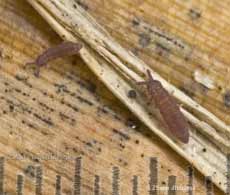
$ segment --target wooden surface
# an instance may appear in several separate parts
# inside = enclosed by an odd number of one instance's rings
[[[133,175],[139,175],[139,194],[148,194],[149,157],[157,157],[159,162],[159,186],[167,185],[168,175],[176,175],[178,185],[187,185],[187,169],[188,163],[181,158],[137,120],[95,77],[77,56],[60,59],[50,63],[50,67],[42,70],[40,79],[33,76],[33,67],[25,67],[25,63],[32,60],[46,48],[57,44],[62,41],[33,9],[24,0],[1,0],[0,5],[0,47],[1,51],[0,72],[0,103],[1,107],[0,118],[1,135],[0,140],[2,156],[9,157],[5,165],[5,191],[15,195],[16,174],[21,173],[25,174],[25,194],[32,194],[34,190],[34,181],[33,174],[28,174],[28,168],[42,163],[44,176],[43,187],[44,194],[54,194],[55,175],[59,174],[63,177],[62,186],[64,194],[69,194],[73,188],[74,160],[47,160],[41,159],[51,155],[66,156],[73,158],[83,156],[82,184],[83,184],[82,194],[93,194],[94,174],[100,175],[103,194],[111,194],[112,178],[111,168],[115,165],[120,166],[121,176],[120,190],[122,194],[132,194],[131,181]],[[197,101],[207,108],[228,124],[230,123],[227,81],[229,79],[227,51],[229,50],[227,32],[229,32],[227,24],[228,12],[228,2],[208,1],[158,1],[154,3],[150,1],[101,1],[97,0],[91,1],[78,1],[101,25],[105,27],[118,42],[132,51],[171,82],[187,92]],[[154,49],[149,40],[148,28],[144,28],[142,24],[149,26],[155,25],[166,33],[178,37],[190,46],[192,52],[171,54],[160,47]],[[209,90],[196,82],[194,82],[193,73],[197,69],[202,70],[214,79],[217,87],[213,90]],[[205,194],[204,179],[199,173],[195,172],[195,194]],[[216,194],[222,194],[216,188]],[[159,194],[167,194],[164,190]],[[182,190],[177,194],[185,194]],[[35,157],[40,160],[30,160]]]

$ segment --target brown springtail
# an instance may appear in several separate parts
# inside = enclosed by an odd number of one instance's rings
[[[39,75],[40,69],[42,66],[47,66],[47,62],[54,59],[61,57],[73,55],[77,54],[82,47],[82,44],[78,43],[70,42],[71,41],[66,41],[54,47],[49,48],[40,55],[37,58],[34,62],[25,63],[27,64],[25,65],[34,64],[36,65],[36,69],[35,74],[38,78]]]
[[[146,84],[148,92],[151,97],[151,101],[153,99],[163,118],[168,127],[168,128],[173,135],[177,138],[184,143],[188,143],[189,139],[189,126],[184,116],[181,112],[174,98],[165,90],[160,82],[156,80],[154,80],[150,72],[150,70],[147,70],[148,80],[143,82],[139,82],[136,84]]]

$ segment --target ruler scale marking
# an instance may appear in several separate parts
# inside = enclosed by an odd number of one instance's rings
[[[61,195],[61,176],[60,175],[56,175],[56,179],[55,190],[55,195]]]
[[[132,179],[133,188],[132,189],[132,194],[134,195],[138,195],[138,176],[134,175]]]
[[[226,180],[226,195],[230,195],[230,154],[227,154],[227,165]]]
[[[119,186],[120,188],[119,184],[120,176],[120,171],[119,167],[115,166],[114,166],[112,170],[113,170],[112,183],[112,195],[119,195]]]
[[[172,175],[171,174],[168,178],[168,195],[176,195],[176,176]]]
[[[4,157],[0,157],[0,195],[4,195],[4,170],[5,158]]]
[[[100,195],[100,177],[97,175],[95,175],[94,182],[94,195]]]
[[[74,195],[81,195],[81,177],[82,161],[82,157],[77,157],[75,160],[75,167],[74,182]]]
[[[36,176],[35,180],[36,178],[35,185],[35,194],[38,195],[42,195],[42,183],[43,175],[43,171],[41,166],[37,166],[36,169]]]
[[[149,164],[150,173],[149,178],[150,176],[149,185],[149,195],[157,195],[157,191],[158,177],[158,167],[157,163],[158,165],[157,158],[155,157],[151,157],[150,160],[150,166]]]
[[[17,176],[17,182],[16,191],[17,195],[23,195],[24,181],[24,176],[20,174],[18,175]]]
[[[211,176],[206,176],[205,179],[206,195],[213,195],[213,187],[212,180]]]
[[[194,174],[194,170],[192,166],[189,166],[188,169],[188,195],[193,195],[193,182]]]
[[[151,157],[149,165],[149,195],[158,195],[159,190],[158,185],[158,159],[155,157]],[[74,188],[73,195],[82,195],[81,187],[81,183],[82,177],[81,178],[82,162],[82,157],[78,157],[75,159],[74,182]],[[39,166],[35,166],[35,195],[42,195],[43,193],[42,186],[43,188],[43,170],[42,165],[37,165]],[[112,166],[112,195],[120,195],[120,168],[117,166]],[[178,190],[180,190],[176,184],[176,176],[171,174],[168,178],[167,195],[176,195]],[[188,166],[188,182],[186,190],[186,195],[193,195],[194,186],[193,182],[194,176],[194,170],[192,166]],[[4,174],[5,158],[0,156],[0,195],[6,195],[8,192],[4,192]],[[18,174],[16,180],[16,195],[24,195],[24,190],[25,178],[23,174]],[[101,191],[101,179],[99,175],[94,175],[94,183],[92,189],[94,195],[101,195],[105,194]],[[139,176],[133,175],[131,179],[131,187],[132,195],[139,195]],[[205,181],[206,195],[214,195],[213,185],[211,176],[206,176]],[[62,178],[60,175],[56,175],[56,181],[54,190],[56,195],[62,195]],[[227,167],[226,165],[227,170],[226,174],[227,184],[226,182],[227,187],[225,195],[229,195],[229,190],[230,166],[230,153],[227,156]]]

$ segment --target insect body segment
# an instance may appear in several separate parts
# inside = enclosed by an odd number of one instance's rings
[[[187,122],[184,116],[181,112],[175,100],[163,87],[159,81],[153,79],[153,78],[149,70],[147,70],[148,80],[143,82],[139,82],[138,84],[145,84],[147,85],[147,89],[150,96],[151,100],[154,100],[155,104],[159,110],[161,114],[171,133],[181,141],[185,143],[188,143],[189,139],[189,127]]]
[[[54,47],[50,48],[45,51],[40,55],[37,58],[34,62],[27,63],[27,65],[31,64],[35,64],[37,68],[35,74],[37,76],[39,76],[39,74],[40,69],[42,66],[46,66],[48,61],[61,57],[73,55],[77,54],[82,47],[82,44],[72,42],[68,41],[66,42],[64,42]]]

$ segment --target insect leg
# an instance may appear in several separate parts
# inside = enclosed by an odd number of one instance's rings
[[[36,67],[34,74],[36,77],[39,77],[40,72],[40,68],[41,67],[37,66]]]
[[[37,65],[36,63],[36,68],[34,74],[36,77],[39,77],[40,72],[40,68],[44,66],[47,67],[47,64]]]
[[[147,69],[147,74],[149,78],[149,80],[153,81],[154,79],[152,76],[152,75],[149,69]]]

